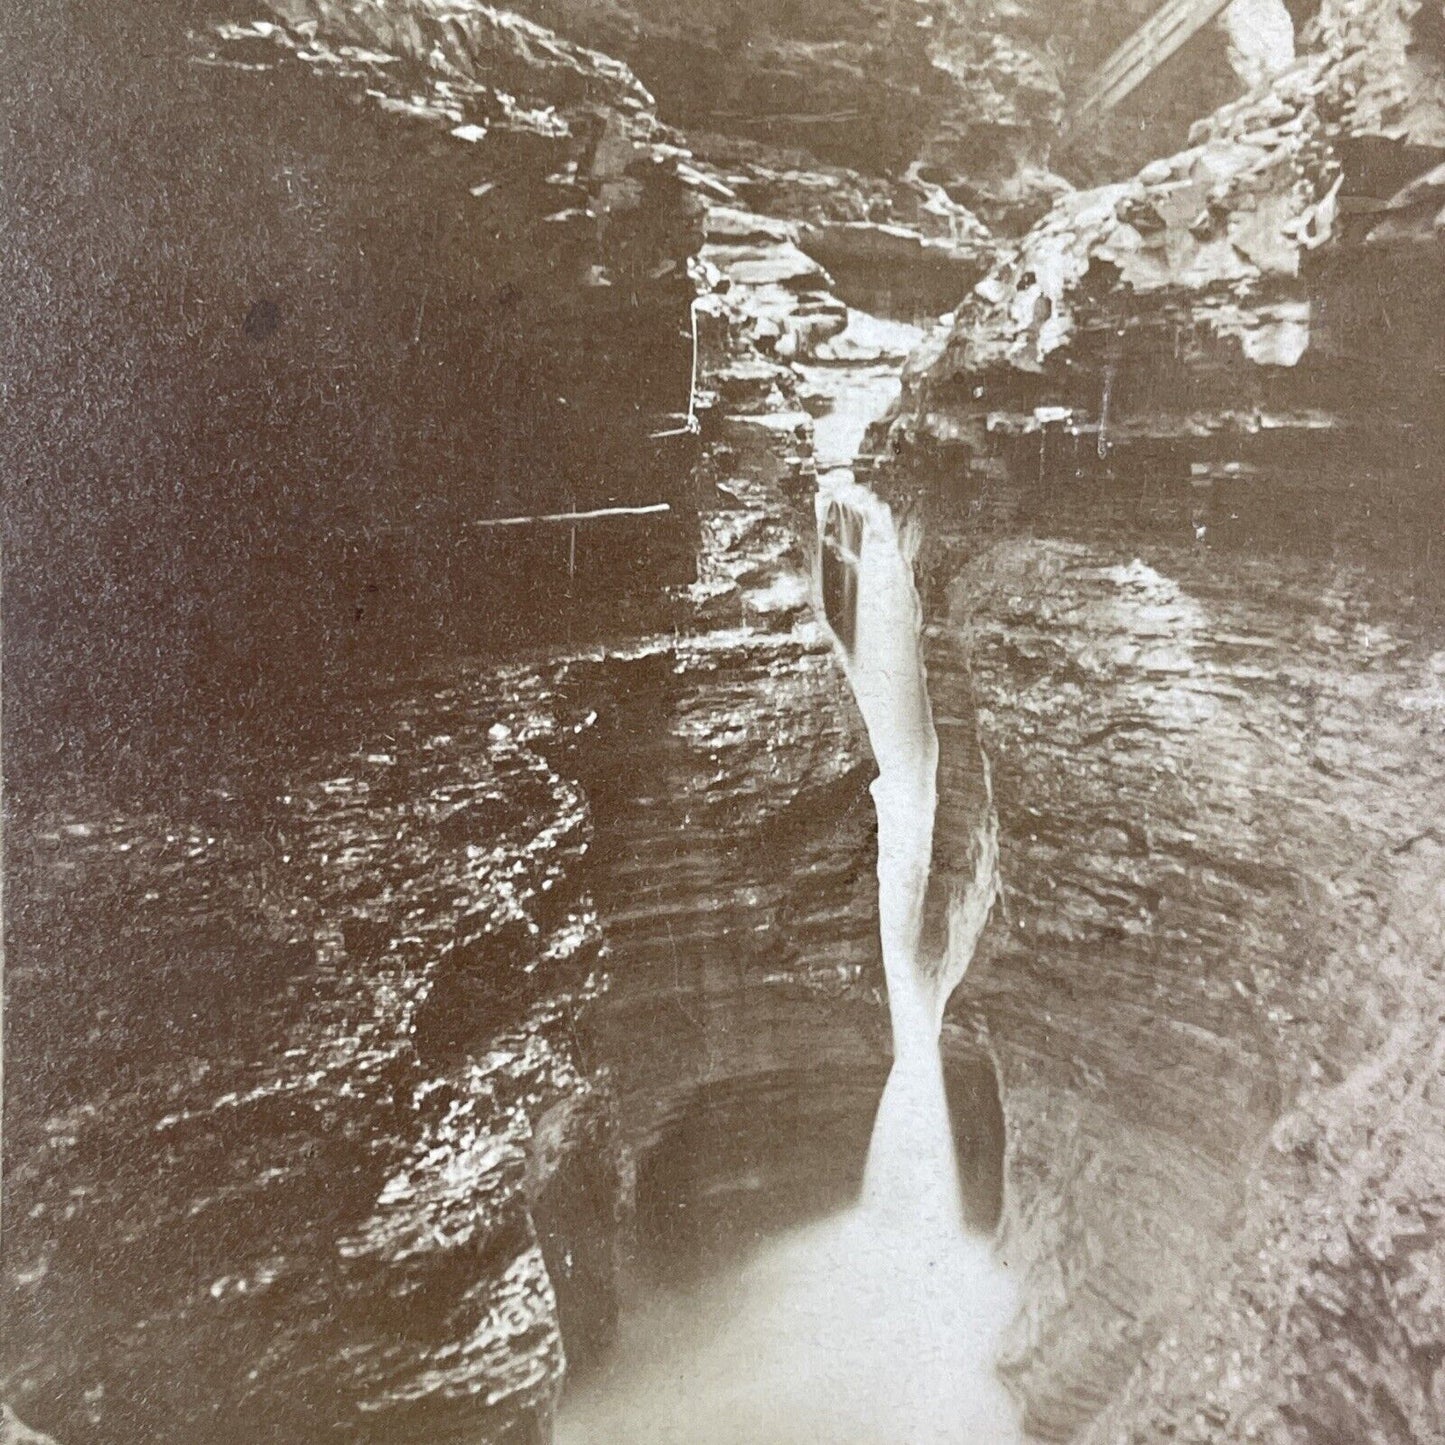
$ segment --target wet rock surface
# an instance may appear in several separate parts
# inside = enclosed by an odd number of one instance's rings
[[[37,1024],[15,1034],[11,1058],[30,1086],[7,1116],[6,1369],[12,1395],[65,1439],[248,1439],[261,1427],[285,1439],[339,1429],[356,1438],[391,1438],[397,1417],[421,1407],[438,1438],[488,1405],[495,1432],[545,1398],[561,1356],[553,1294],[525,1202],[529,1110],[586,1089],[568,1048],[566,1002],[586,992],[598,945],[595,914],[565,881],[564,866],[585,848],[586,816],[580,793],[549,770],[527,738],[546,723],[545,702],[503,701],[477,684],[416,692],[344,726],[357,751],[298,765],[277,796],[251,778],[247,793],[213,798],[202,818],[109,814],[34,821],[11,921],[10,1015]],[[504,1019],[477,1020],[462,1052],[438,1049],[423,1024],[436,1008],[465,1015],[467,964],[494,979],[507,969],[539,976]]]
[[[1024,1306],[1003,1362],[1035,1439],[1223,1439],[1433,1438],[1431,1325],[1408,1339],[1390,1322],[1412,1307],[1391,1288],[1397,1219],[1402,1280],[1412,1248],[1434,1255],[1439,1235],[1425,1224],[1437,1172],[1389,1137],[1390,1098],[1430,1096],[1435,1072],[1419,1008],[1439,948],[1438,873],[1430,832],[1442,779],[1439,725],[1440,608],[1423,493],[1396,474],[1399,510],[1377,517],[1343,478],[1271,476],[1213,490],[1071,480],[968,480],[915,466],[893,479],[923,512],[938,550],[929,561],[930,687],[939,715],[975,718],[993,766],[1005,901],[952,1008],[987,1036],[998,1063],[1009,1139],[1002,1253],[1024,1276]],[[1324,1255],[1327,1219],[1370,1206],[1386,1217],[1372,1265],[1338,1242]],[[1357,1360],[1320,1387],[1333,1349]],[[1389,1341],[1364,1362],[1355,1330]],[[1367,1206],[1353,1181],[1368,1175],[1384,1196]],[[1364,1140],[1375,1109],[1383,1122],[1378,1155]]]
[[[993,930],[963,998],[987,1016],[1011,1123],[1006,1251],[1031,1279],[1006,1368],[1038,1438],[1087,1441],[1429,1439],[1439,1435],[1436,1170],[1402,1138],[1429,1139],[1438,1071],[1428,1005],[1440,924],[1432,826],[1439,772],[1437,524],[1421,472],[1437,447],[1434,344],[1415,329],[1435,303],[1433,18],[1424,10],[1327,4],[1303,33],[1301,59],[1270,86],[1200,123],[1187,150],[1146,166],[1132,181],[1064,197],[960,309],[951,333],[914,355],[879,483],[919,502],[943,545],[934,561],[932,678],[939,696],[968,676],[954,709],[976,708],[996,772],[1010,928]]]
[[[1347,445],[1424,455],[1435,442],[1419,426],[1436,409],[1420,377],[1401,376],[1394,327],[1413,338],[1414,299],[1437,294],[1429,273],[1439,260],[1421,222],[1432,192],[1423,177],[1411,193],[1406,183],[1433,164],[1440,93],[1429,12],[1327,4],[1303,32],[1301,56],[1276,78],[1196,124],[1186,150],[1149,162],[1130,180],[1065,195],[959,307],[952,333],[916,359],[896,433],[901,444],[954,448],[980,465],[1030,466],[1040,447],[1053,452],[1044,465],[1081,474],[1129,466],[1210,469]],[[1408,234],[1418,241],[1406,257],[1387,256],[1389,236]]]
[[[1438,1070],[1421,1008],[1439,949],[1438,873],[1428,819],[1438,806],[1436,521],[1420,471],[1436,448],[1433,343],[1415,329],[1437,297],[1430,176],[1399,187],[1431,162],[1429,47],[1415,30],[1415,85],[1396,86],[1405,37],[1430,19],[1366,7],[1324,7],[1292,71],[1198,127],[1190,149],[1145,167],[1132,182],[1064,198],[960,310],[951,336],[915,355],[883,476],[951,538],[935,564],[936,657],[966,655],[996,773],[1012,928],[989,935],[976,988],[1010,1102],[1030,1115],[1012,1131],[1005,1247],[1031,1276],[1006,1371],[1027,1402],[1030,1430],[1043,1439],[1430,1439],[1440,1432],[1432,1274],[1440,1233],[1429,1221],[1439,1173],[1401,1141],[1398,1100],[1427,1140]],[[1056,986],[1068,1005],[1038,1008]],[[1068,958],[1053,985],[1039,971]]]
[[[1425,7],[1325,3],[1291,72],[1209,118],[1183,151],[1106,190],[1064,194],[1044,165],[1065,77],[1129,32],[1133,7],[1077,7],[1090,41],[1048,61],[1041,14],[921,5],[906,17],[850,8],[840,36],[809,34],[807,14],[664,16],[652,6],[535,9],[536,23],[479,6],[286,4],[208,17],[186,53],[241,118],[274,86],[306,102],[483,218],[460,235],[521,297],[515,352],[559,357],[566,375],[518,369],[515,406],[566,382],[527,447],[620,413],[584,476],[522,461],[480,479],[469,506],[670,500],[683,524],[638,563],[630,608],[590,610],[624,538],[480,553],[502,575],[545,576],[556,611],[545,644],[385,668],[278,748],[234,753],[215,785],[67,788],[9,803],[8,1067],[26,1086],[7,1103],[2,1391],[22,1419],[63,1441],[547,1440],[563,1384],[606,1363],[640,1281],[685,1278],[851,1196],[886,1063],[868,747],[812,605],[815,481],[859,457],[884,495],[922,520],[927,675],[941,747],[936,868],[965,869],[985,747],[999,816],[1003,896],[944,1030],[973,1225],[992,1229],[1023,1300],[1001,1367],[1036,1441],[1436,1439],[1441,1425],[1438,980],[1445,645],[1433,484],[1401,449],[1310,452],[1316,431],[1341,439],[1388,388],[1392,434],[1433,427],[1432,308],[1372,303],[1358,284],[1368,255],[1400,289],[1432,276],[1438,235],[1434,33]],[[887,117],[895,178],[839,169]],[[612,362],[667,335],[641,405]],[[915,355],[892,426],[873,430],[926,317],[955,314]],[[259,345],[289,316],[248,296],[237,325]],[[1013,229],[1048,214],[995,264],[979,216]],[[691,104],[712,132],[686,145],[664,126]],[[437,303],[421,288],[396,303],[408,324]],[[737,63],[682,93],[728,44]],[[41,1440],[6,1409],[0,1437]],[[425,463],[472,455],[460,433]]]

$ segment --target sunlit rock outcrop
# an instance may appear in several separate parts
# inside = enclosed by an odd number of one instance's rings
[[[895,444],[958,447],[977,464],[1024,466],[1048,474],[1081,475],[1146,455],[1207,480],[1212,466],[1249,466],[1322,434],[1378,429],[1372,409],[1401,354],[1393,327],[1413,337],[1421,296],[1437,297],[1424,250],[1388,256],[1386,242],[1403,227],[1418,235],[1433,192],[1429,181],[1395,193],[1434,158],[1433,138],[1445,114],[1425,10],[1329,5],[1305,33],[1307,52],[1265,86],[1198,123],[1187,149],[1148,164],[1130,180],[1065,195],[959,306],[953,328],[912,361]],[[1369,263],[1402,275],[1378,307],[1361,299],[1381,289],[1358,285],[1364,217],[1374,217]]]
[[[1068,184],[1058,173],[1084,181],[1146,157],[1152,135],[1182,138],[1192,120],[1242,89],[1230,65],[1224,31],[1216,26],[1194,44],[1189,61],[1148,84],[1121,115],[1064,135],[1069,109],[1095,69],[1158,7],[1150,0],[1083,0],[1066,8],[1036,0],[915,0],[882,6],[867,0],[804,0],[800,3],[690,0],[527,0],[520,8],[549,26],[625,58],[658,99],[661,115],[697,139],[709,134],[748,138],[870,174],[909,174],[941,188],[992,224],[1016,233],[1038,217]]]
[[[1295,59],[1295,28],[1291,12],[1282,0],[1234,0],[1221,15],[1220,23],[1228,39],[1231,64],[1243,84],[1250,90],[1264,86],[1286,69]]]
[[[1332,59],[1332,96],[1345,136],[1386,142],[1391,150],[1401,145],[1445,146],[1445,21],[1438,0],[1325,0],[1303,33],[1304,46],[1321,49]]]

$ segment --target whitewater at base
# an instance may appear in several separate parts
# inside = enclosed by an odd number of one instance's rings
[[[843,1214],[803,1228],[763,1248],[737,1271],[688,1293],[655,1298],[628,1319],[613,1366],[565,1406],[556,1436],[561,1445],[627,1441],[645,1445],[1009,1445],[1020,1438],[1013,1403],[991,1369],[999,1335],[1014,1311],[1014,1294],[987,1241],[962,1232],[923,1230],[902,1211],[875,1210],[865,1202]]]

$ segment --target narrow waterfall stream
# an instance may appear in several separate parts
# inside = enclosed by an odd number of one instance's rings
[[[865,1202],[947,1236],[962,1227],[962,1206],[939,1047],[943,1007],[967,968],[989,914],[996,888],[996,827],[990,805],[973,823],[974,875],[963,884],[934,875],[933,854],[939,751],[921,650],[921,615],[913,580],[910,540],[901,534],[888,506],[842,471],[826,476],[818,494],[820,592],[823,608],[865,723],[879,773],[871,788],[878,819],[879,920],[895,1057],[875,1126],[864,1179]],[[942,918],[931,949],[924,939],[930,913]]]
[[[993,1370],[999,1341],[1017,1306],[1013,1284],[988,1237],[968,1228],[939,1044],[943,1005],[966,970],[996,890],[996,828],[990,803],[974,827],[972,875],[964,882],[934,875],[932,846],[940,748],[927,693],[910,547],[886,504],[856,482],[847,466],[879,401],[879,378],[864,376],[836,397],[830,426],[820,427],[816,597],[864,719],[879,773],[871,788],[878,817],[879,918],[895,1057],[875,1120],[861,1192],[850,1208],[795,1229],[693,1287],[656,1291],[629,1312],[611,1363],[570,1390],[556,1434],[564,1445],[628,1440],[668,1445],[1007,1445],[1022,1438],[1016,1407]]]

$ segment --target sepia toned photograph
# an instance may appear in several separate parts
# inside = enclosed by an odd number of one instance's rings
[[[1445,1445],[1445,0],[5,0],[0,5],[0,619],[3,630],[3,1130],[0,1134],[0,1445]]]

